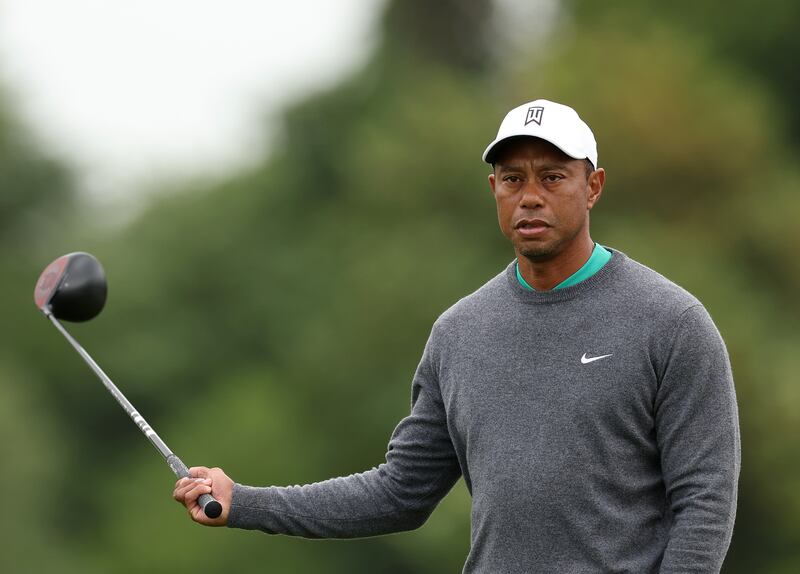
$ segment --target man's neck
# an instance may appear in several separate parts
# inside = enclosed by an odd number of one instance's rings
[[[517,252],[518,268],[520,273],[527,283],[537,291],[545,291],[550,290],[580,269],[589,259],[595,244],[587,234],[583,239],[575,242],[563,251],[548,259],[532,260]]]

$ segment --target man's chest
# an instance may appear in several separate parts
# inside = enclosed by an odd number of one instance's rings
[[[471,467],[477,462],[483,467],[517,466],[518,459],[536,457],[574,458],[577,469],[582,459],[594,453],[611,459],[652,447],[653,404],[657,387],[657,378],[649,353],[648,341],[634,330],[626,332],[610,325],[589,324],[579,318],[548,325],[513,322],[488,329],[475,329],[453,346],[440,364],[439,381],[452,439],[463,459],[461,464]]]

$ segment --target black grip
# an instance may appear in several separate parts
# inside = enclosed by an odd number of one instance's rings
[[[207,517],[212,519],[220,516],[222,511],[222,506],[214,497],[209,494],[203,494],[198,498],[198,503],[202,508]],[[190,477],[188,469],[184,463],[175,455],[171,454],[167,459],[168,464],[178,478],[183,478]]]
[[[214,498],[209,494],[204,494],[199,497],[198,502],[203,509],[204,512],[208,518],[216,518],[220,516],[222,512],[222,505]]]

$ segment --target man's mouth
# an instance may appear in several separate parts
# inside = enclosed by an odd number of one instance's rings
[[[550,227],[548,223],[541,219],[521,219],[515,223],[514,227],[521,236],[528,237],[536,236],[546,231]]]

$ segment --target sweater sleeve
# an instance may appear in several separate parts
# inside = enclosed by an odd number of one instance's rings
[[[443,404],[430,358],[432,344],[430,339],[412,383],[412,412],[398,424],[391,437],[384,463],[366,472],[301,486],[262,488],[235,484],[228,522],[229,527],[261,530],[270,534],[282,534],[312,538],[346,538],[371,536],[414,529],[422,525],[459,477],[460,470],[447,427]]]
[[[736,399],[728,355],[724,344],[709,315],[702,306],[697,305],[685,311],[679,320],[655,401],[656,431],[668,504],[673,520],[661,567],[660,574],[695,573],[709,574],[719,572],[731,539],[736,508],[738,478],[740,467],[740,442]]]

